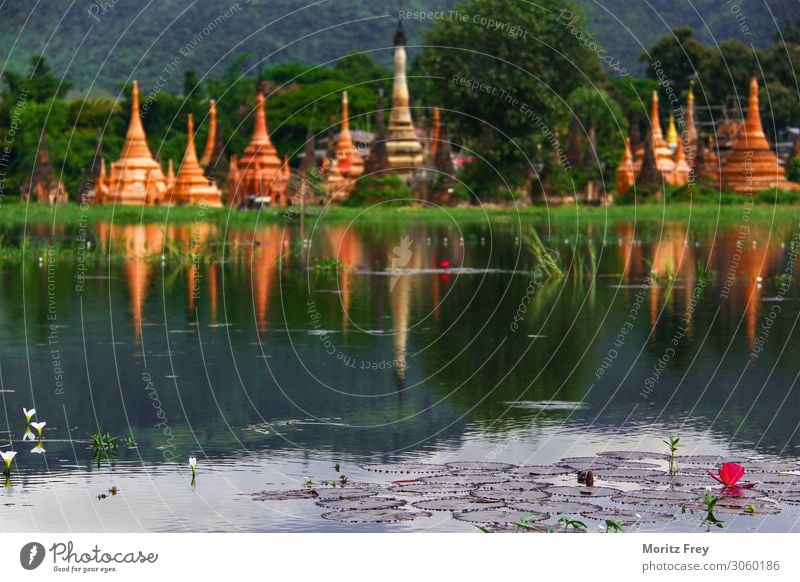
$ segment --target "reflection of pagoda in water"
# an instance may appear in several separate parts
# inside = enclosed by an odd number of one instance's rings
[[[146,300],[148,290],[155,267],[149,261],[149,257],[158,256],[163,252],[165,239],[163,226],[159,224],[134,224],[130,225],[110,224],[102,222],[97,225],[97,235],[100,248],[109,249],[110,253],[116,252],[117,246],[123,245],[123,269],[125,273],[130,297],[130,307],[133,321],[134,333],[134,343],[138,345],[141,341],[144,304]]]
[[[234,248],[239,247],[243,249],[242,258],[247,266],[250,277],[252,303],[257,329],[260,334],[266,330],[269,302],[272,288],[277,282],[279,261],[288,253],[288,246],[284,246],[284,231],[276,226],[244,231],[232,231],[229,241]]]

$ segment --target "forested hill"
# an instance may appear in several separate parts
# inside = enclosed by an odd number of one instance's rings
[[[309,63],[324,63],[355,50],[371,50],[376,61],[388,65],[398,6],[397,0],[100,0],[3,1],[0,5],[0,68],[24,71],[31,55],[44,53],[56,72],[64,75],[80,91],[104,92],[114,90],[132,75],[149,84],[158,82],[169,91],[179,88],[185,69],[194,69],[201,75],[218,76],[233,57],[246,51],[269,59],[267,65],[291,60]],[[769,45],[778,26],[800,17],[800,3],[793,0],[588,0],[576,0],[588,13],[589,27],[609,52],[631,70],[642,70],[637,56],[674,26],[690,25],[698,38],[709,44],[735,38],[759,46]],[[405,0],[403,10],[451,10],[456,0]],[[405,21],[410,46],[419,41],[421,28],[430,25],[430,20],[414,19]],[[503,19],[492,10],[493,0],[486,1],[485,18]],[[258,67],[255,56],[247,64]]]

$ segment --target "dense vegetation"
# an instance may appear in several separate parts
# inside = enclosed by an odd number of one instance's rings
[[[771,138],[787,125],[800,126],[800,105],[792,66],[800,60],[800,29],[796,23],[784,25],[784,42],[757,49],[735,39],[710,48],[688,28],[678,28],[641,52],[641,64],[658,60],[666,76],[661,80],[651,66],[642,78],[605,68],[594,40],[585,30],[587,19],[577,6],[560,0],[541,0],[534,5],[514,0],[465,0],[454,7],[461,15],[502,15],[501,29],[474,18],[403,19],[410,43],[421,42],[409,71],[415,119],[423,126],[433,104],[441,105],[447,136],[476,159],[462,173],[453,198],[491,200],[521,199],[546,191],[551,195],[583,190],[590,180],[611,187],[625,136],[646,119],[650,91],[668,82],[684,101],[690,78],[698,78],[696,93],[702,118],[705,105],[727,104],[733,108],[746,99],[747,81],[754,68],[764,76],[762,115]],[[15,194],[33,167],[41,127],[45,127],[52,163],[73,196],[90,169],[98,127],[102,132],[106,160],[118,158],[130,112],[130,77],[142,78],[142,112],[150,146],[165,166],[168,159],[178,164],[184,154],[186,113],[194,113],[199,129],[198,144],[206,140],[208,99],[217,98],[222,134],[229,154],[242,152],[250,136],[256,83],[262,83],[268,95],[268,120],[278,151],[296,161],[310,133],[320,139],[338,129],[341,90],[349,90],[352,128],[372,129],[377,88],[382,83],[390,92],[392,74],[386,66],[396,22],[388,2],[380,3],[388,16],[361,21],[363,34],[313,37],[324,44],[326,57],[310,52],[304,41],[275,56],[300,55],[320,64],[259,62],[238,39],[248,31],[245,10],[290,12],[288,0],[270,3],[249,2],[213,28],[168,75],[164,71],[170,60],[153,59],[164,43],[177,43],[177,55],[186,44],[171,26],[185,26],[184,35],[227,8],[201,1],[167,16],[176,23],[161,22],[167,15],[127,3],[114,3],[93,18],[86,15],[95,3],[75,7],[92,25],[89,47],[103,46],[121,18],[136,25],[122,36],[108,63],[93,70],[91,57],[80,68],[107,82],[120,82],[115,97],[85,96],[86,84],[52,47],[75,38],[77,13],[68,12],[44,57],[32,56],[23,68],[17,61],[36,28],[45,26],[50,14],[26,25],[11,56],[15,65],[3,71],[0,93],[0,142],[11,145],[2,162],[4,196]],[[269,28],[284,35],[322,28],[377,12],[356,2],[344,1],[301,10]],[[128,46],[125,39],[140,32],[142,22],[164,33],[156,44]],[[356,200],[371,200],[397,190],[393,184],[360,184]],[[2,9],[1,48],[23,8],[5,3]],[[377,39],[386,50],[344,54]],[[210,70],[199,58],[202,49],[218,56]],[[119,77],[110,63],[119,57],[137,60],[119,65],[124,74]],[[628,20],[642,10],[618,0]],[[789,177],[800,179],[799,159],[790,162]],[[440,7],[425,3],[425,10],[450,9],[454,4],[444,1]],[[276,43],[279,35],[260,34],[258,41]],[[404,10],[420,9],[422,2],[407,2]],[[663,14],[678,15],[671,6]]]

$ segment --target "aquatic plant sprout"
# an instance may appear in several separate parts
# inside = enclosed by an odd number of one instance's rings
[[[677,475],[678,471],[678,467],[676,459],[676,454],[679,444],[680,438],[669,437],[668,440],[661,441],[668,446],[670,451],[669,466],[669,475]]]
[[[720,500],[721,498],[713,496],[711,487],[706,487],[704,492],[701,496],[702,501],[706,504],[706,514],[701,523],[707,525],[709,532],[712,525],[722,529],[724,522],[719,520],[714,516],[713,511],[716,505]]]
[[[36,413],[36,409],[34,408],[33,408],[29,410],[24,407],[23,408],[23,412],[26,418],[26,423],[29,424],[32,418]]]
[[[30,426],[26,425],[26,429],[22,439],[23,441],[32,440],[30,441],[35,440],[35,436],[33,432],[31,431]]]
[[[44,421],[40,422],[32,422],[31,421],[30,426],[37,430],[38,434],[41,439],[42,435],[42,432],[47,423]]]

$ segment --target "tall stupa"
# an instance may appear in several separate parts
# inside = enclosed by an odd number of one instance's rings
[[[173,203],[184,204],[201,204],[205,206],[218,207],[222,206],[220,190],[206,177],[196,155],[193,117],[191,112],[188,116],[187,139],[187,145],[184,157],[173,185],[171,189],[170,198]]]
[[[759,89],[757,77],[753,75],[750,82],[748,108],[744,131],[739,133],[722,165],[720,179],[722,188],[741,193],[752,194],[764,189],[775,187],[787,190],[800,189],[799,185],[786,181],[785,172],[776,155],[772,150],[764,132],[759,111]]]
[[[167,191],[166,179],[160,164],[154,160],[147,145],[146,138],[139,111],[139,91],[138,82],[134,80],[132,94],[131,117],[120,159],[112,163],[110,173],[107,179],[108,194],[104,198],[105,203],[128,205],[163,204]]]
[[[398,26],[394,41],[395,50],[394,55],[394,81],[392,95],[392,107],[389,121],[386,146],[388,153],[390,167],[399,175],[407,178],[411,176],[413,169],[423,164],[423,149],[415,131],[409,107],[409,94],[406,73],[406,63],[407,59],[405,47],[406,40],[401,20],[398,20]]]
[[[360,177],[364,172],[364,161],[357,148],[354,144],[352,138],[349,125],[349,107],[347,90],[342,93],[342,121],[341,130],[335,148],[336,159],[338,164],[340,173],[347,178],[354,180]]]
[[[270,139],[265,110],[266,102],[263,92],[258,88],[253,135],[235,167],[231,165],[228,181],[228,199],[230,204],[236,206],[246,205],[249,199],[268,199],[270,205],[286,205],[287,170]]]

